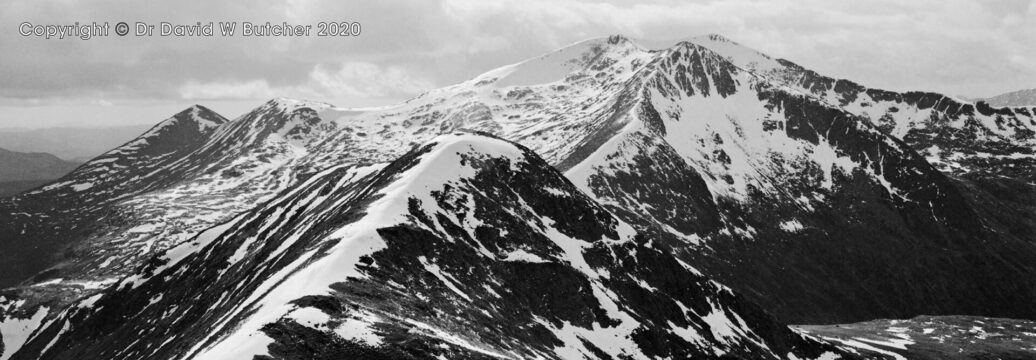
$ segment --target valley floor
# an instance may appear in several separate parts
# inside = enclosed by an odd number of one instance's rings
[[[920,316],[905,320],[892,320],[882,319],[850,324],[826,325],[800,325],[793,328],[812,335],[846,345],[866,354],[876,355],[880,354],[895,359],[926,360],[984,359],[1019,360],[1036,358],[1036,321],[968,316]]]

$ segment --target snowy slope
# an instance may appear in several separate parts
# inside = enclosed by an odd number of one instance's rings
[[[0,264],[7,267],[1,278],[6,286],[22,281],[37,272],[42,272],[22,286],[8,291],[8,302],[25,299],[18,308],[6,310],[4,316],[19,317],[40,307],[63,307],[70,300],[92,293],[132,271],[156,253],[182,243],[199,232],[271,198],[278,192],[308,174],[299,174],[293,166],[295,160],[306,153],[311,141],[333,129],[333,124],[320,122],[313,109],[323,104],[276,99],[232,121],[199,106],[190,108],[159,124],[140,137],[93,160],[67,176],[40,190],[0,202],[0,242],[5,248],[0,254],[10,257]]]
[[[992,106],[997,107],[1036,107],[1036,89],[1026,89],[1005,93],[983,100]]]
[[[1033,358],[1036,348],[1036,322],[1023,320],[968,316],[920,316],[912,319],[898,320],[882,319],[859,323],[835,325],[803,326],[795,327],[812,335],[850,346],[863,353],[887,355],[895,359],[926,360],[967,360],[993,357],[1004,360],[1025,360]]]
[[[696,358],[815,359],[854,358],[849,352],[793,332],[756,307],[671,256],[591,200],[530,150],[489,136],[462,133],[439,136],[383,167],[333,167],[286,191],[271,202],[199,235],[188,245],[169,251],[101,296],[85,300],[41,328],[12,358],[74,358],[83,357],[150,359],[188,358],[205,359],[252,358],[275,359],[335,357],[394,358]]]
[[[919,91],[900,93],[867,87],[846,79],[835,79],[817,73],[785,59],[774,59],[722,37],[711,35],[688,40],[710,49],[727,58],[736,65],[751,72],[864,118],[885,132],[905,141],[918,152],[927,156],[930,162],[941,170],[957,175],[972,173],[985,173],[1025,178],[1031,182],[1036,181],[1033,175],[1036,165],[1036,104],[1022,102],[1016,103],[990,99],[974,102],[936,93]],[[1025,97],[1020,91],[1016,96]]]
[[[0,284],[5,287],[21,282],[36,273],[54,265],[58,253],[70,243],[68,239],[79,239],[94,231],[98,218],[112,215],[105,213],[107,206],[120,200],[175,182],[190,172],[170,169],[169,165],[186,156],[204,142],[206,136],[227,120],[205,108],[197,106],[185,110],[158,124],[136,139],[92,160],[57,181],[34,191],[0,201],[0,242],[6,247],[0,254]]]

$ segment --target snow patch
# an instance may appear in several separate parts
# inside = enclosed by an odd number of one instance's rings
[[[804,230],[804,226],[796,219],[792,219],[790,220],[784,221],[779,224],[779,228],[787,232],[795,233]]]
[[[519,249],[508,253],[506,257],[501,260],[506,261],[512,261],[534,263],[543,263],[548,262],[537,255],[528,252],[523,249]]]
[[[92,183],[78,183],[80,184],[75,184],[71,185],[72,190],[78,192],[80,192],[91,188],[95,185]]]
[[[5,317],[0,323],[0,335],[4,344],[3,352],[0,356],[0,360],[8,360],[23,345],[38,328],[48,313],[49,309],[45,307],[40,307],[28,318],[22,319],[11,317]]]
[[[823,337],[825,340],[838,342],[851,347],[870,351],[885,355],[891,356],[894,360],[909,360],[901,355],[897,353],[891,351],[878,348],[859,341],[829,337]]]
[[[382,338],[374,332],[370,325],[379,321],[379,318],[373,314],[361,311],[353,314],[353,317],[348,318],[333,331],[342,338],[362,342],[372,346],[379,346],[382,342]]]
[[[320,326],[327,323],[330,319],[330,316],[317,308],[309,307],[303,307],[293,311],[288,314],[287,318],[293,319],[296,322],[301,325],[316,329]]]
[[[433,274],[451,290],[455,293],[469,302],[473,300],[455,285],[460,282],[451,275],[443,272],[437,264],[429,263],[427,259],[423,256],[419,256],[418,259],[427,271]]]

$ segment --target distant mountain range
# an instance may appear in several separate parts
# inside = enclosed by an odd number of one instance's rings
[[[11,151],[24,152],[39,152],[52,154],[62,159],[80,162],[85,162],[136,137],[153,125],[135,125],[127,126],[88,128],[76,128],[66,127],[35,129],[0,129],[0,147]]]
[[[66,174],[79,165],[138,136],[151,125],[135,125],[130,126],[87,128],[0,129],[0,196],[12,195],[44,184]]]
[[[25,153],[10,151],[0,148],[0,196],[5,196],[20,192],[56,179],[70,172],[80,165],[80,162],[66,161],[48,153]]]
[[[1026,89],[1006,93],[983,100],[992,106],[1005,107],[1036,106],[1036,89]]]
[[[678,359],[902,359],[904,354],[947,358],[964,350],[935,344],[995,340],[973,356],[1027,359],[1032,341],[998,341],[1023,336],[1034,327],[1026,320],[996,322],[1000,336],[970,337],[959,330],[985,320],[916,318],[901,330],[882,320],[854,327],[789,327],[787,323],[826,324],[923,315],[970,315],[1036,319],[1036,118],[1036,107],[996,107],[929,92],[892,92],[825,76],[787,60],[773,58],[715,34],[653,48],[621,36],[591,39],[424,94],[391,107],[352,110],[314,101],[276,98],[233,120],[198,105],[187,108],[53,183],[0,201],[0,329],[7,358],[202,359],[415,358]]]

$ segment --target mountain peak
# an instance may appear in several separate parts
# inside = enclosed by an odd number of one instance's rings
[[[638,59],[645,61],[648,53],[644,48],[623,35],[613,35],[584,40],[562,47],[543,55],[531,58],[521,62],[501,67],[482,74],[471,81],[476,84],[494,84],[498,87],[543,85],[561,81],[571,74],[582,71],[589,73],[596,73],[610,67],[626,75],[630,73],[631,63]]]
[[[248,144],[257,144],[264,141],[274,134],[276,138],[288,141],[297,147],[306,147],[310,141],[323,138],[337,129],[337,125],[333,119],[325,119],[322,115],[326,110],[335,109],[333,105],[327,103],[315,101],[282,97],[278,97],[269,100],[260,106],[234,120],[232,125],[225,131],[224,141],[230,141],[220,146],[227,148],[239,148]],[[238,145],[226,145],[233,142]]]
[[[766,71],[785,68],[782,64],[773,58],[752,48],[748,47],[721,35],[713,33],[694,37],[684,40],[685,43],[690,43],[709,50],[727,59],[735,65],[746,70],[761,71]]]
[[[633,43],[633,41],[629,38],[623,35],[619,34],[615,34],[615,35],[608,36],[607,41],[608,44],[617,45],[615,44]]]
[[[723,42],[737,44],[736,42],[722,35],[715,33],[710,33],[695,38],[698,39],[704,39],[710,41],[719,42]]]
[[[306,107],[312,108],[314,110],[321,110],[335,107],[328,103],[316,101],[283,97],[277,97],[266,102],[263,107],[271,107],[286,112],[294,110],[299,108]]]
[[[485,133],[465,131],[458,131],[437,136],[417,148],[417,152],[421,153],[419,162],[416,167],[407,172],[406,180],[400,182],[421,187],[438,186],[452,179],[473,175],[471,161],[479,162],[489,158],[507,160],[513,168],[517,165],[525,162],[529,156],[535,156],[531,151],[515,143],[510,142]]]
[[[477,153],[498,158],[507,158],[518,161],[528,155],[528,150],[521,147],[517,144],[509,142],[487,133],[467,131],[458,131],[453,133],[443,134],[438,136],[429,141],[429,144],[433,144],[430,150],[431,153],[446,154],[454,154]]]
[[[154,135],[162,129],[177,124],[184,124],[185,121],[195,123],[200,131],[216,127],[228,121],[225,117],[208,108],[198,104],[194,104],[175,114],[171,117],[159,123],[148,131],[141,135],[142,138],[150,135]]]

